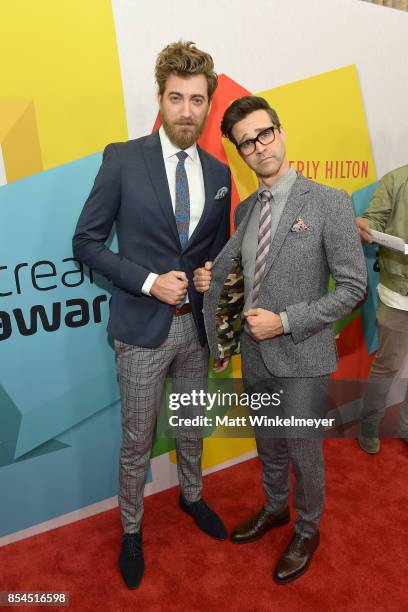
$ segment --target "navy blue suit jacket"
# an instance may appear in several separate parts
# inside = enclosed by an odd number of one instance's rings
[[[150,272],[162,274],[172,270],[184,270],[189,280],[188,293],[201,344],[206,341],[202,310],[202,294],[195,291],[192,279],[194,269],[215,258],[229,238],[231,181],[229,168],[198,147],[203,172],[205,195],[204,210],[197,226],[185,247],[181,248],[170,195],[159,135],[156,131],[151,135],[127,142],[108,145],[104,152],[103,161],[90,194],[81,213],[73,240],[73,253],[76,258],[107,277],[114,285],[111,303],[108,331],[111,336],[126,343],[151,348],[159,347],[167,338],[175,308],[141,292],[142,286]],[[105,244],[115,223],[120,252],[114,253]],[[220,187],[228,187],[228,194],[220,199],[214,199]]]

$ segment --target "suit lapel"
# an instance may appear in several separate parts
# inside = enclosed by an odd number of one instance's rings
[[[242,247],[242,243],[249,220],[255,203],[257,198],[257,192],[247,201],[246,209],[243,215],[242,219],[237,228],[235,232],[232,236],[227,244],[228,246],[228,257],[232,257],[234,259],[239,253]],[[214,265],[218,258],[224,260],[225,255],[223,250],[217,257],[214,262]],[[222,262],[228,266],[228,262]]]
[[[185,249],[194,241],[205,223],[206,218],[207,218],[214,203],[212,200],[212,195],[214,192],[214,179],[212,171],[211,173],[210,163],[206,157],[205,153],[201,148],[197,146],[197,150],[199,155],[203,174],[204,188],[204,192],[205,198],[203,211],[196,227],[190,237],[184,248]]]
[[[244,211],[242,219],[239,224],[235,233],[234,236],[236,236],[240,247],[242,242],[253,208],[256,203],[258,196],[258,192],[256,192],[250,196],[247,202],[246,210]]]
[[[204,208],[198,223],[195,229],[191,235],[185,247],[186,249],[197,237],[201,229],[205,224],[207,219],[211,212],[213,206],[217,204],[217,200],[214,200],[214,195],[216,192],[216,187],[215,178],[211,168],[211,163],[205,152],[197,145],[197,149],[201,164],[203,175],[205,197]]]
[[[298,175],[298,178],[294,184],[289,194],[289,196],[282,214],[275,234],[272,241],[268,255],[264,275],[264,279],[273,264],[294,222],[298,216],[305,202],[304,198],[301,197],[310,190],[304,178]]]
[[[243,217],[236,231],[215,259],[213,263],[213,268],[217,263],[217,274],[219,273],[220,277],[224,280],[228,273],[234,259],[239,255],[243,239],[253,207],[257,197],[256,192],[247,202],[246,209],[243,213]]]
[[[181,246],[170,194],[159,134],[158,132],[155,132],[147,137],[143,147],[143,152],[147,168],[160,206],[164,215],[177,242]]]

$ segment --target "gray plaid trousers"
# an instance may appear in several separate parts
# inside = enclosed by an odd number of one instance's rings
[[[208,374],[208,348],[200,346],[192,313],[173,318],[168,338],[160,347],[154,349],[135,346],[115,340],[116,363],[121,396],[122,422],[122,443],[120,455],[119,494],[119,504],[123,529],[125,533],[136,533],[140,528],[143,512],[144,489],[152,444],[153,435],[161,397],[167,374],[172,375],[172,392],[185,392],[187,383],[194,381],[194,388],[205,388]],[[176,439],[177,468],[180,485],[184,498],[190,502],[201,499],[202,485],[201,460],[202,452],[202,437],[195,432],[187,432]]]

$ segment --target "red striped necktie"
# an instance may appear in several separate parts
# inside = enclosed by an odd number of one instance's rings
[[[259,197],[261,205],[260,212],[257,249],[256,254],[254,279],[252,299],[252,306],[256,306],[258,300],[260,287],[263,279],[266,263],[267,256],[269,251],[271,238],[271,208],[273,200],[273,196],[269,190],[265,190],[260,193]]]

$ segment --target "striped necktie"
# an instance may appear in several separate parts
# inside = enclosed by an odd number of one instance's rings
[[[269,190],[265,190],[260,193],[259,198],[261,203],[258,236],[258,241],[256,254],[252,301],[252,305],[256,306],[258,300],[260,287],[263,279],[266,263],[267,256],[269,251],[271,238],[271,205],[273,200],[273,196]]]
[[[185,169],[185,161],[188,156],[185,151],[180,151],[176,154],[178,159],[176,170],[175,210],[175,218],[181,245],[183,249],[188,242],[190,219],[190,199],[189,188],[186,170]]]

